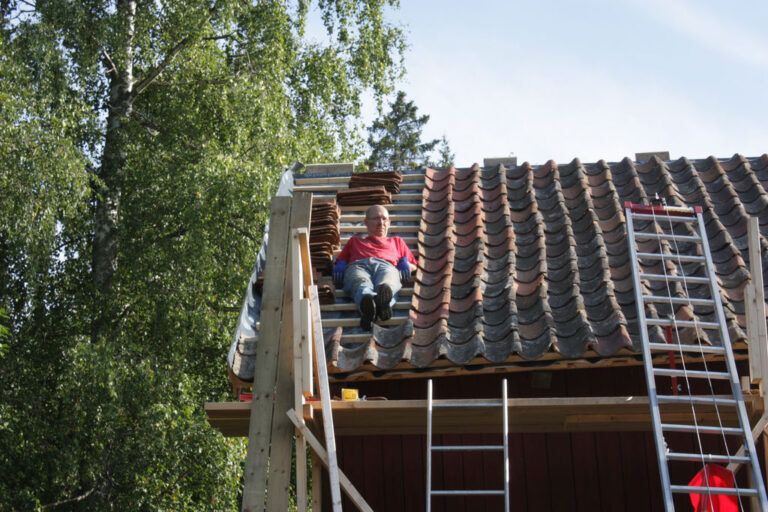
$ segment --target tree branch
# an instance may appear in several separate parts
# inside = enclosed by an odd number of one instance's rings
[[[132,91],[133,98],[137,96],[153,82],[170,64],[179,53],[193,42],[193,36],[208,22],[210,18],[218,8],[218,1],[212,6],[207,15],[200,23],[196,31],[184,38],[171,49],[162,62],[153,68],[145,78],[136,83]]]
[[[234,77],[234,76],[226,78],[215,80],[208,80],[204,79],[187,81],[175,82],[153,81],[150,85],[154,86],[175,87],[203,84],[208,85],[225,85],[229,83]]]
[[[96,487],[94,487],[79,496],[44,505],[41,506],[42,509],[54,508],[65,504],[79,502],[84,500],[94,492],[96,491]]]
[[[175,45],[166,56],[161,63],[154,67],[145,78],[136,83],[131,94],[135,97],[137,96],[157,78],[170,64],[175,57],[187,46],[192,42],[192,38],[188,36]]]
[[[243,236],[249,239],[255,243],[258,243],[259,241],[255,236],[248,232],[242,229],[233,223],[231,222],[227,222],[226,225],[239,233]]]
[[[111,58],[106,50],[102,50],[103,55],[111,67],[111,69],[108,69],[105,74],[108,75],[111,73],[115,73],[117,76],[118,72],[117,67]]]

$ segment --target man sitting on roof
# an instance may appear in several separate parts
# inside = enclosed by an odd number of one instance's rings
[[[392,309],[396,294],[401,289],[401,280],[405,282],[416,269],[416,260],[411,251],[400,237],[387,237],[390,219],[388,212],[383,206],[373,205],[366,210],[365,224],[368,236],[364,238],[356,236],[351,238],[338,256],[333,272],[333,278],[355,302],[361,314],[360,327],[368,331],[376,317],[382,320],[387,320],[392,317]]]

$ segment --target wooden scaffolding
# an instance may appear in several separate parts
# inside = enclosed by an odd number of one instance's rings
[[[341,510],[341,489],[360,510],[372,510],[336,463],[335,435],[422,434],[426,431],[426,400],[353,401],[330,400],[317,289],[313,284],[308,244],[311,203],[311,193],[298,192],[292,197],[276,197],[271,204],[271,226],[264,285],[260,336],[255,357],[259,361],[253,384],[252,402],[207,403],[205,407],[209,423],[227,436],[248,436],[248,445],[242,510],[252,512],[264,510],[282,512],[288,509],[292,450],[296,455],[296,502],[299,511],[308,510],[306,445],[310,444],[312,456],[312,482],[321,482],[321,466],[329,471],[332,508]],[[647,396],[607,396],[605,397],[508,399],[507,407],[511,410],[509,432],[580,432],[649,430],[650,414]],[[745,400],[755,439],[764,434],[768,420],[763,383],[768,366],[766,335],[765,313],[756,219],[752,219],[749,230],[753,280],[746,291],[748,325],[750,377],[743,377]],[[439,427],[434,433],[490,433],[499,431],[499,424],[491,415],[479,411],[470,418],[446,408],[435,415]],[[312,494],[312,511],[321,511],[320,485],[315,485]],[[670,404],[668,412],[685,417],[691,409]]]

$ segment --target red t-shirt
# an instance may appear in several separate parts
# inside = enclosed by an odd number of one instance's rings
[[[409,262],[416,266],[417,262],[411,251],[400,237],[395,236],[391,237],[361,237],[355,236],[350,239],[337,257],[337,260],[344,260],[350,263],[363,259],[374,257],[382,259],[389,262],[395,267],[401,257],[406,257]]]

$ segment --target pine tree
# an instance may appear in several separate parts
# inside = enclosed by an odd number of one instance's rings
[[[430,165],[430,154],[440,142],[439,138],[425,142],[421,141],[422,131],[429,119],[429,115],[418,115],[418,109],[412,101],[406,101],[406,94],[402,91],[398,91],[396,99],[390,106],[390,111],[374,121],[369,129],[368,143],[372,151],[365,163],[372,170],[400,170],[424,167]],[[446,154],[450,154],[449,147]]]

